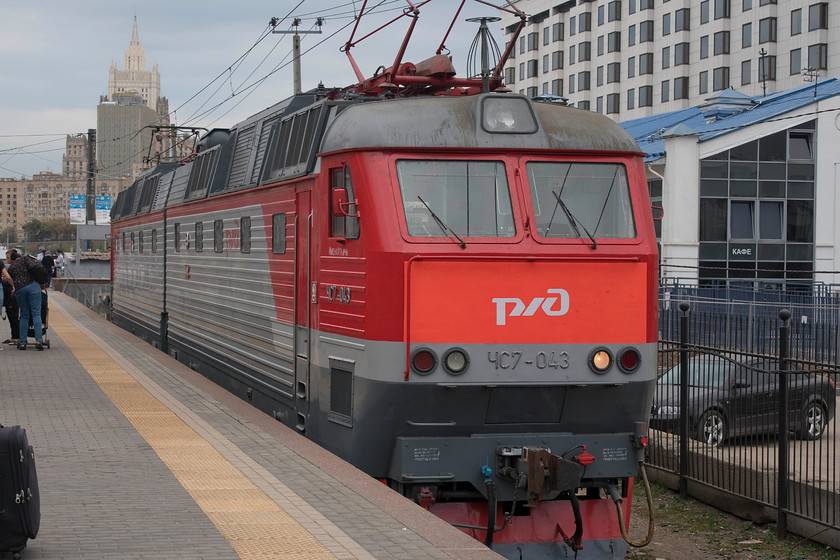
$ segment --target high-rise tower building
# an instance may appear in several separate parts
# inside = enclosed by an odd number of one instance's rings
[[[505,83],[509,89],[532,97],[546,93],[567,97],[571,105],[609,115],[622,121],[695,106],[716,93],[731,87],[751,97],[802,86],[805,81],[839,76],[840,12],[836,3],[803,0],[520,0],[515,6],[531,16],[514,49],[514,57],[505,64]],[[506,11],[500,13],[505,40],[509,42],[519,20]]]
[[[118,70],[116,63],[112,61],[109,73],[108,97],[112,98],[117,94],[132,92],[139,94],[147,106],[155,110],[160,117],[165,117],[168,113],[168,102],[166,98],[161,97],[160,74],[157,62],[153,63],[151,71],[146,70],[146,56],[140,42],[136,15],[129,47],[124,52],[124,70]]]
[[[146,69],[146,55],[140,44],[137,20],[135,15],[132,34],[129,46],[124,53],[124,68],[120,71],[113,60],[109,72],[108,97],[101,97],[97,112],[97,174],[109,178],[136,177],[146,165],[145,159],[148,155],[153,126],[169,126],[168,100],[160,95],[160,73],[156,62],[150,71]]]
[[[110,100],[102,99],[97,108],[97,178],[113,178],[137,177],[147,165],[145,159],[148,155],[152,134],[152,127],[160,123],[157,115],[154,110],[145,105],[142,98],[134,92],[118,93]]]

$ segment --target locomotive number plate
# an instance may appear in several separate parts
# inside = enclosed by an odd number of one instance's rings
[[[539,351],[534,354],[526,353],[519,351],[504,351],[500,352],[488,352],[488,361],[493,364],[495,369],[514,369],[526,367],[535,367],[538,369],[565,369],[569,367],[569,357],[567,352],[563,351]]]

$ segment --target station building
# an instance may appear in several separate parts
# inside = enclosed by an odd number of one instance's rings
[[[647,154],[645,162],[661,251],[661,277],[666,280],[679,278],[702,285],[755,284],[770,285],[822,283],[840,285],[840,221],[837,211],[840,189],[840,80],[831,79],[763,96],[750,96],[728,88],[689,108],[622,122],[622,126],[632,135]]]

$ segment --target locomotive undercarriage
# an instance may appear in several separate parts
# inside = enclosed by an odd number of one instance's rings
[[[623,558],[628,546],[615,529],[610,535],[598,530],[607,524],[616,527],[620,522],[616,506],[626,515],[638,463],[633,464],[643,452],[642,441],[632,447],[637,450],[615,472],[624,471],[624,476],[592,477],[585,473],[595,459],[584,444],[575,445],[558,454],[552,453],[551,445],[565,446],[569,439],[582,439],[570,434],[554,436],[542,434],[515,438],[527,442],[522,448],[505,445],[490,446],[510,438],[510,434],[490,434],[465,438],[399,438],[393,456],[409,472],[393,473],[387,481],[390,487],[509,558]],[[444,449],[454,449],[463,459],[448,472],[440,472],[436,476],[419,474],[433,469],[424,468]],[[631,434],[611,434],[585,440],[612,445],[625,445]],[[482,464],[479,455],[489,449],[489,460]],[[478,479],[468,472],[471,459],[474,464],[471,470],[480,472]]]
[[[622,558],[627,545],[618,535],[614,495],[627,498],[644,452],[644,423],[625,420],[620,424],[638,431],[583,433],[577,423],[562,422],[569,432],[549,432],[551,425],[514,425],[467,424],[463,418],[473,418],[492,401],[487,393],[500,390],[481,386],[443,387],[431,384],[384,383],[359,377],[354,380],[353,422],[348,425],[330,421],[329,404],[323,400],[311,409],[305,434],[373,475],[386,480],[391,488],[489,545],[504,556],[515,558]],[[254,372],[238,372],[212,351],[197,352],[181,339],[168,337],[169,353],[224,387],[294,428],[294,412],[281,387],[272,388]],[[564,400],[566,413],[572,418],[583,416],[576,403],[592,402],[595,391],[601,403],[613,403],[614,413],[619,399],[632,404],[646,393],[646,382],[610,387],[569,387]],[[330,369],[314,367],[311,389],[323,399],[330,384]],[[607,519],[613,527],[611,535],[591,537],[590,530],[603,527]],[[449,411],[454,421],[441,423],[434,419],[441,409]],[[393,421],[383,422],[381,404],[390,403],[389,413]],[[535,541],[532,533],[552,535],[552,541]],[[428,402],[440,407],[436,413],[428,413]],[[601,429],[617,423],[615,414]],[[629,500],[624,500],[625,515],[629,516]],[[419,434],[395,437],[398,432]],[[634,418],[635,412],[622,411]],[[386,461],[371,461],[374,456]]]
[[[552,453],[550,448],[533,446],[518,447],[500,446],[496,448],[494,465],[487,463],[480,467],[483,484],[476,484],[474,477],[464,480],[465,473],[448,472],[433,476],[410,473],[403,473],[388,479],[388,486],[427,509],[436,503],[455,502],[479,502],[488,504],[488,520],[499,505],[509,521],[512,516],[527,516],[544,501],[565,500],[571,503],[573,510],[577,511],[579,500],[615,499],[616,495],[626,498],[629,477],[583,478],[586,468],[595,458],[586,451],[586,445],[578,445],[566,451],[562,456]],[[439,438],[434,441],[400,437],[395,455],[404,458],[408,455],[420,453],[426,457],[436,454],[436,445],[461,447],[456,440]],[[488,441],[500,436],[489,435],[478,439]]]

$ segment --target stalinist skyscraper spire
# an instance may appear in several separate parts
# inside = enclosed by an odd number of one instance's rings
[[[145,71],[145,54],[140,44],[136,15],[135,15],[132,35],[129,48],[124,52],[124,64],[125,70],[136,71]]]
[[[112,61],[109,73],[108,98],[113,99],[115,95],[133,92],[141,96],[146,105],[157,112],[159,118],[166,118],[168,111],[168,103],[166,99],[161,97],[160,74],[157,63],[153,64],[151,71],[146,70],[146,56],[140,42],[137,19],[135,14],[132,34],[129,46],[124,52],[124,70],[118,70],[116,63]]]

